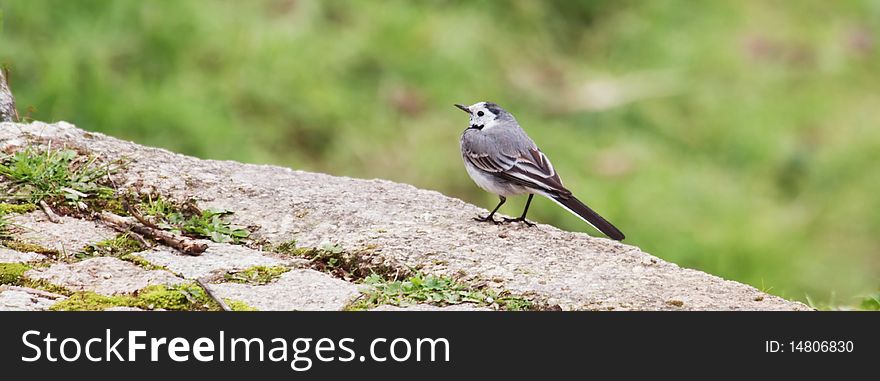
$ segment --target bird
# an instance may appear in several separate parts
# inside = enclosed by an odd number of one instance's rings
[[[454,106],[469,114],[469,125],[462,133],[460,141],[461,152],[466,170],[471,179],[482,189],[498,196],[500,201],[488,215],[475,217],[477,221],[494,223],[521,222],[531,227],[535,224],[525,219],[534,194],[543,196],[555,202],[613,240],[621,241],[626,237],[619,229],[575,197],[563,184],[557,172],[548,158],[522,128],[512,114],[495,103],[482,101],[469,106],[454,103]],[[517,218],[505,218],[501,221],[495,220],[493,216],[506,201],[507,197],[528,194],[528,198],[521,216]]]

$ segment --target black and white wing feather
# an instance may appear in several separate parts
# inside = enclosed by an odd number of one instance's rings
[[[490,155],[486,153],[466,152],[465,157],[470,163],[479,169],[503,179],[534,190],[538,193],[550,195],[571,195],[570,191],[564,188],[558,175],[547,157],[535,147],[526,152],[513,155],[503,153],[495,155]]]
[[[484,171],[500,178],[523,186],[549,198],[585,221],[611,238],[617,240],[621,240],[625,238],[624,234],[604,218],[573,196],[571,192],[564,187],[550,160],[538,148],[532,148],[527,151],[514,155],[503,153],[496,155],[490,155],[486,153],[465,152],[465,158],[476,167]]]

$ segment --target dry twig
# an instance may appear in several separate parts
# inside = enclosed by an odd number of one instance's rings
[[[129,230],[129,231],[125,233],[130,237],[137,241],[138,241],[141,246],[142,247],[146,249],[152,247],[152,246],[144,237],[139,234]]]
[[[183,253],[189,255],[199,255],[209,248],[207,244],[197,242],[196,240],[166,231],[143,225],[134,220],[105,211],[98,215],[98,218],[120,232],[126,232],[130,231],[150,238],[167,246],[174,248]]]
[[[40,200],[39,205],[44,213],[50,221],[57,224],[62,222],[61,218],[55,213],[52,209],[44,200]]]
[[[208,285],[208,284],[201,279],[197,279],[197,284],[204,289],[208,296],[212,298],[224,311],[232,311],[230,307],[223,301],[223,299],[217,296]]]
[[[160,227],[153,222],[146,219],[139,210],[135,207],[130,206],[127,201],[123,200],[122,205],[123,203],[123,208],[139,222],[144,225],[153,229],[160,229]]]

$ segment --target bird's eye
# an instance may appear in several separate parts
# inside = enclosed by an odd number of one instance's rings
[[[483,111],[479,111],[478,110],[477,115],[480,117],[484,116],[484,112]]]

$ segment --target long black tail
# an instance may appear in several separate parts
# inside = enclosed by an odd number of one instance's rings
[[[573,196],[566,197],[549,197],[553,200],[574,214],[578,216],[587,222],[595,228],[609,237],[614,240],[620,241],[624,239],[625,235],[613,225],[590,208]]]

